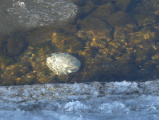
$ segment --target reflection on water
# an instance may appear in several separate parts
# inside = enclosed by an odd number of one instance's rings
[[[3,85],[30,84],[42,83],[69,82],[102,81],[140,80],[145,81],[151,79],[159,78],[159,34],[158,36],[159,29],[159,25],[158,21],[159,17],[158,2],[155,0],[144,0],[140,1],[136,0],[101,0],[103,1],[95,0],[77,0],[72,2],[71,0],[57,0],[49,1],[51,0],[17,1],[19,0],[10,1],[4,0],[0,6],[0,13],[3,17],[0,21],[0,75],[0,84]],[[81,62],[81,66],[78,72],[65,75],[55,75],[46,65],[46,58],[50,56],[51,53],[69,53],[78,58]]]

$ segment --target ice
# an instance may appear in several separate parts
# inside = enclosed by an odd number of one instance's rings
[[[38,84],[34,85],[12,86],[0,86],[0,118],[3,120],[9,120],[7,119],[14,120],[20,119],[29,120],[27,119],[34,120],[42,120],[46,119],[51,120],[98,120],[96,119],[105,120],[159,120],[159,80],[152,80],[154,81],[140,82],[127,82],[129,81],[115,82],[101,83],[97,82],[89,83],[60,84],[44,84],[40,85]]]
[[[112,103],[104,103],[99,106],[100,111],[103,113],[128,113],[129,111],[129,110],[123,103],[116,101]]]
[[[66,111],[71,112],[75,112],[86,111],[90,109],[89,106],[84,105],[84,104],[79,101],[71,101],[73,102],[69,102],[65,104],[63,109]]]

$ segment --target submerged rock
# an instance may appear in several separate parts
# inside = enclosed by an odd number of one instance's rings
[[[38,26],[43,26],[48,25],[54,23],[59,23],[65,21],[66,21],[74,16],[75,16],[76,12],[77,12],[77,8],[73,3],[69,3],[63,0],[49,0],[45,1],[41,0],[37,0],[29,1],[26,0],[22,1],[15,1],[12,6],[12,7],[7,10],[10,15],[12,16],[16,16],[19,18],[18,21],[21,24],[27,27]]]
[[[31,72],[29,71],[33,68],[32,67],[29,62],[19,62],[14,64],[13,64],[6,67],[3,71],[4,71],[2,75],[1,73],[1,77],[2,79],[1,84],[6,85],[10,85],[25,84],[33,84],[34,82],[35,77],[36,79],[36,72]]]
[[[11,32],[16,29],[17,30],[22,29],[26,29],[38,27],[43,26],[49,26],[47,25],[55,26],[62,25],[66,23],[73,18],[74,18],[77,12],[77,6],[74,4],[66,0],[35,0],[31,1],[25,0],[2,0],[2,4],[0,6],[1,10],[0,11],[0,15],[4,17],[0,20],[1,24],[2,23],[0,26],[0,32],[6,33]]]
[[[3,69],[14,62],[13,59],[6,55],[2,53],[0,53],[0,69]]]
[[[22,53],[26,46],[26,45],[25,41],[18,38],[14,38],[16,39],[8,39],[7,48],[7,54],[10,56],[16,56]]]
[[[135,22],[133,18],[128,14],[125,12],[120,11],[118,12],[114,13],[116,14],[111,15],[109,19],[107,20],[111,25],[112,26],[114,27],[119,26],[125,26],[127,24],[135,24]]]
[[[77,72],[79,70],[81,63],[78,59],[67,53],[62,53],[56,54],[58,53],[53,53],[50,58],[49,56],[46,61],[46,65],[56,74],[59,75],[63,75],[68,74],[73,72]]]
[[[90,16],[96,18],[100,18],[100,19],[105,21],[106,22],[109,17],[116,12],[117,12],[118,9],[117,9],[115,5],[111,3],[109,3],[102,5],[98,6],[96,10],[91,13]]]
[[[52,41],[52,46],[56,46],[59,50],[67,53],[72,53],[70,54],[74,53],[78,53],[84,46],[79,38],[75,36],[70,34],[66,34],[55,32],[53,33],[52,34],[52,39],[51,37]]]

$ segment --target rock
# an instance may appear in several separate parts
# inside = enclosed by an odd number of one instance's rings
[[[133,10],[132,8],[133,15],[134,13],[134,18],[135,18],[139,26],[142,27],[149,26],[154,24],[158,22],[157,17],[156,15],[158,14],[157,11],[159,10],[159,6],[158,1],[154,0],[148,1],[150,0],[145,0],[140,2],[139,2]]]
[[[51,54],[54,50],[55,52],[55,47],[53,47],[50,43],[47,42],[39,44],[34,47],[35,49],[34,48],[33,52],[35,55],[40,57],[46,55],[47,54]]]
[[[65,25],[67,23],[75,17],[78,9],[76,5],[73,3],[67,0],[46,0],[48,1],[40,0],[35,0],[31,1],[25,0],[1,0],[0,8],[1,8],[0,12],[0,16],[4,16],[0,19],[0,33],[6,34],[10,33],[14,31],[33,29],[37,27],[46,26],[58,27],[61,26]]]
[[[56,74],[59,75],[64,75],[69,74],[73,72],[77,72],[79,70],[81,63],[78,59],[67,53],[60,53],[56,54],[58,53],[54,53],[50,55],[52,56],[50,57],[48,57],[46,61],[46,64],[50,69],[51,70]]]
[[[86,3],[84,5],[79,7],[79,13],[78,13],[83,19],[83,16],[87,15],[93,10],[95,6],[92,2],[91,0],[86,0]]]
[[[112,0],[92,0],[95,5],[102,5],[112,1]],[[113,0],[114,1],[114,0]]]
[[[0,69],[3,69],[9,65],[13,63],[12,57],[11,59],[10,57],[5,55],[1,53],[0,54]]]
[[[119,26],[123,26],[127,24],[131,24],[135,23],[135,22],[131,16],[124,12],[120,11],[118,12],[114,13],[116,14],[111,15],[109,19],[107,21],[114,27]]]
[[[8,39],[7,48],[7,54],[10,56],[16,56],[23,52],[23,51],[26,46],[25,42],[21,39],[17,38],[18,39],[14,38],[16,39],[10,38],[12,39]]]
[[[13,17],[15,21],[16,20],[17,20],[16,23],[27,28],[37,27],[49,25],[54,25],[54,26],[62,24],[67,21],[73,18],[76,14],[77,10],[77,6],[70,2],[66,1],[57,0],[39,1],[26,1],[28,0],[19,1],[15,0],[17,1],[12,2],[12,6],[10,8],[6,9],[10,16],[8,17]]]
[[[117,2],[115,2],[115,4],[120,10],[125,11],[128,9],[130,8],[128,7],[132,7],[130,5],[132,1],[133,0],[117,0]]]
[[[6,42],[5,37],[1,36],[0,37],[0,51],[2,52],[4,48],[4,46]]]
[[[106,22],[97,18],[87,17],[89,18],[87,18],[82,21],[80,26],[82,31],[84,31],[84,33],[87,37],[88,38],[93,41],[98,44],[99,40],[104,41],[102,42],[103,46],[105,44],[104,42],[106,41],[110,41],[112,39],[112,35],[113,31],[112,27]]]
[[[4,72],[1,76],[2,80],[2,84],[5,85],[10,85],[25,84],[31,84],[33,80],[31,78],[28,82],[27,80],[24,76],[28,75],[29,72],[32,68],[30,64],[31,63],[25,63],[27,62],[23,63],[22,63],[18,62],[20,63],[16,63],[9,66],[4,69]]]
[[[90,14],[90,16],[96,18],[101,18],[99,19],[103,20],[107,21],[108,18],[117,11],[117,9],[115,5],[111,3],[108,3],[97,7],[97,9]]]
[[[48,34],[52,32],[52,29],[42,28],[40,29],[36,29],[33,31],[28,32],[27,34],[26,41],[29,45],[34,46],[38,44],[44,43],[51,40],[51,34]]]
[[[54,32],[53,34],[52,32],[52,46],[56,46],[60,51],[65,52],[72,53],[76,53],[83,48],[83,45],[79,38],[75,36],[68,34],[58,33]]]
[[[157,21],[157,19],[155,15],[153,14],[148,14],[144,12],[145,13],[137,14],[136,13],[135,18],[139,26],[147,26],[153,24],[155,24]]]

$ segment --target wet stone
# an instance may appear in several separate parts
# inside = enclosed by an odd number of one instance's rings
[[[51,34],[50,34],[53,30],[52,29],[42,28],[41,29],[37,29],[33,31],[28,32],[27,34],[26,41],[29,45],[33,46],[46,42],[51,40]]]
[[[135,15],[135,18],[139,26],[145,26],[156,23],[157,19],[155,15],[151,14],[146,14],[145,12],[140,14]]]
[[[55,47],[53,46],[49,43],[46,42],[44,43],[39,44],[34,47],[33,54],[36,54],[34,55],[40,57],[46,55],[47,54],[51,54],[54,50],[55,52]]]
[[[14,60],[8,56],[7,56],[2,53],[0,53],[0,69],[3,69],[14,62]]]
[[[92,12],[95,6],[94,3],[90,0],[86,0],[84,5],[79,7],[79,12],[78,10],[79,14],[78,12],[78,17],[82,16],[81,17],[88,15],[87,14],[91,13],[91,10]]]
[[[149,26],[156,23],[157,21],[157,15],[156,17],[158,9],[159,8],[158,1],[154,0],[148,1],[150,0],[145,0],[143,1],[142,1],[137,4],[135,9],[133,9],[134,17],[138,23],[139,26]]]
[[[93,11],[90,15],[91,17],[100,18],[102,20],[108,21],[107,20],[108,18],[117,11],[117,7],[113,4],[112,3],[108,3],[97,7],[95,11]]]
[[[79,69],[81,65],[81,62],[75,57],[67,53],[55,53],[51,54],[51,57],[48,57],[46,60],[46,64],[51,71],[52,69],[53,73],[54,73],[58,75],[64,75],[69,74],[75,72],[77,72]]]
[[[136,0],[118,0],[115,2],[115,6],[119,8],[119,10],[125,11],[128,10],[132,2]]]
[[[7,48],[7,54],[10,56],[16,56],[23,52],[24,48],[25,50],[26,45],[24,41],[24,40],[18,38],[16,39],[10,38],[12,39],[8,39]]]
[[[53,34],[52,32],[52,45],[57,47],[60,51],[68,53],[76,53],[81,49],[83,48],[83,45],[79,38],[75,36],[68,34],[58,33],[54,32]]]
[[[109,23],[114,27],[119,26],[123,26],[127,24],[134,24],[135,22],[132,17],[128,14],[124,12],[120,11],[118,12],[114,13],[116,14],[111,15],[109,19],[108,20]]]
[[[60,25],[65,23],[71,19],[76,15],[77,10],[77,6],[70,2],[66,1],[56,0],[38,1],[31,1],[23,0],[22,2],[20,1],[15,0],[11,1],[11,3],[12,6],[8,8],[6,8],[6,10],[9,15],[8,17],[14,18],[12,22],[19,26],[27,28],[33,28],[43,26],[53,25],[56,26],[57,24]]]
[[[80,27],[81,25],[81,30],[79,30],[84,32],[81,34],[85,34],[90,41],[91,39],[91,43],[92,45],[90,46],[101,47],[103,46],[104,48],[106,44],[106,41],[110,41],[112,38],[113,29],[112,28],[109,24],[104,21],[101,20],[97,18],[93,18],[89,17],[85,19],[84,19],[81,24]],[[80,35],[78,36],[83,38],[83,35],[77,34]]]
[[[13,84],[11,85],[18,84],[24,84],[24,82],[22,82],[26,79],[22,79],[28,72],[29,74],[30,68],[31,70],[31,65],[28,63],[17,63],[12,65],[11,65],[5,68],[3,74],[2,73],[1,77],[3,80],[2,79],[2,84]]]
[[[97,0],[92,0],[95,5],[101,5],[105,4],[109,2],[111,2],[111,0],[99,0],[101,1]]]
[[[0,37],[0,47],[1,53],[3,51],[5,43],[6,43],[5,37],[1,36]]]

